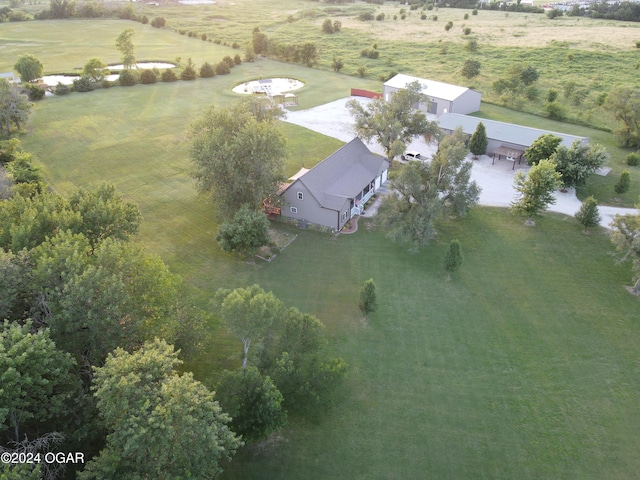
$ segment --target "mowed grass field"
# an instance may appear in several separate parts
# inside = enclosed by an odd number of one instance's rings
[[[350,365],[347,386],[337,406],[317,425],[295,423],[266,446],[241,455],[222,478],[229,479],[385,479],[436,478],[440,479],[633,478],[640,467],[639,448],[640,407],[637,400],[640,361],[636,347],[640,326],[637,321],[638,301],[622,288],[628,277],[627,268],[612,267],[609,242],[602,229],[584,236],[573,219],[554,215],[546,216],[532,229],[503,209],[477,208],[463,221],[442,226],[439,241],[416,256],[409,254],[361,220],[357,234],[337,238],[305,231],[273,264],[257,266],[253,279],[285,301],[322,318],[338,352]],[[357,307],[359,287],[370,276],[376,280],[380,309],[364,321]],[[446,245],[453,238],[459,238],[466,258],[459,272],[447,283],[442,265]]]
[[[628,266],[615,266],[608,235],[600,228],[585,236],[573,218],[548,214],[531,229],[503,209],[475,208],[465,220],[441,224],[437,241],[418,255],[410,255],[362,219],[358,233],[338,237],[300,230],[298,238],[272,263],[246,261],[222,252],[214,240],[216,228],[209,203],[197,197],[189,172],[187,127],[208,104],[226,105],[238,98],[229,88],[245,79],[277,75],[292,76],[308,83],[299,94],[301,109],[345,96],[349,87],[377,89],[379,82],[264,60],[234,68],[231,75],[189,82],[117,88],[53,98],[38,102],[23,145],[38,156],[53,187],[62,193],[108,180],[139,206],[145,216],[139,240],[181,274],[197,302],[204,307],[217,288],[243,286],[256,282],[289,304],[318,316],[325,324],[332,348],[350,364],[347,381],[331,410],[316,425],[292,418],[291,425],[260,448],[240,452],[222,477],[229,479],[563,478],[633,479],[640,470],[640,403],[638,399],[640,372],[638,300],[624,289],[631,277]],[[214,320],[205,354],[186,365],[204,382],[211,386],[220,370],[239,366],[240,345]],[[289,142],[288,174],[323,158],[337,148],[340,142],[296,127],[284,125]],[[357,307],[360,284],[370,277],[377,281],[380,309],[365,322]],[[460,239],[465,256],[463,267],[446,283],[442,265],[445,248],[452,238]],[[508,110],[489,111],[492,117],[509,116]],[[115,23],[116,32],[131,22]],[[174,55],[189,56],[188,50]]]

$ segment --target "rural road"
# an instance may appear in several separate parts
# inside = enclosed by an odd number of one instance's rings
[[[479,201],[480,205],[503,207],[509,207],[516,197],[516,191],[513,187],[515,173],[520,170],[526,171],[528,168],[525,163],[515,165],[515,170],[512,162],[504,160],[492,163],[492,159],[486,154],[473,161],[472,178],[482,189]],[[352,98],[356,99],[363,104],[369,103],[369,99],[356,97],[348,97],[306,110],[287,112],[284,121],[303,127],[346,142],[350,141],[356,136],[353,126],[353,118],[346,108],[346,102]],[[576,198],[575,190],[571,189],[566,192],[555,191],[556,204],[550,206],[548,210],[572,216],[580,209],[581,202]],[[638,209],[612,207],[608,206],[597,206],[602,217],[600,225],[608,229],[616,214],[638,213]],[[427,144],[421,139],[416,139],[408,146],[407,150],[415,150],[428,157],[435,153],[437,146],[433,144]],[[375,153],[384,154],[382,149],[376,142],[369,142],[368,147]]]

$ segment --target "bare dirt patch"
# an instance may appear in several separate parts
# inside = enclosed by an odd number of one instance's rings
[[[274,258],[292,242],[297,238],[297,234],[292,233],[279,230],[271,227],[268,232],[272,242],[272,245],[261,247],[256,254],[256,257],[266,261],[270,261]]]

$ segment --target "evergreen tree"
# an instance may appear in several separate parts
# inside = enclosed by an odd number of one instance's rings
[[[460,266],[463,260],[462,255],[461,247],[459,242],[456,238],[450,242],[449,247],[446,253],[444,263],[444,267],[447,274],[447,281],[451,280],[450,279],[451,273],[455,272]]]
[[[376,288],[373,279],[368,279],[370,280],[365,281],[363,285],[361,290],[360,295],[359,307],[366,317],[370,313],[375,311],[378,307],[377,303]]]
[[[487,151],[488,142],[485,125],[481,122],[477,126],[476,130],[472,135],[469,144],[469,149],[471,153],[475,156],[482,155]]]

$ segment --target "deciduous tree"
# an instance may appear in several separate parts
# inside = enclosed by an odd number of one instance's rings
[[[243,205],[235,214],[232,220],[220,225],[216,238],[224,251],[234,251],[246,255],[254,253],[260,247],[266,245],[270,242],[269,231],[269,222],[266,216],[263,212],[250,209],[247,205]]]
[[[560,173],[555,170],[555,163],[550,160],[542,160],[530,169],[528,175],[523,172],[518,172],[515,177],[514,186],[518,193],[518,199],[511,204],[511,208],[514,213],[522,215],[526,217],[528,222],[532,223],[532,217],[539,215],[551,204],[555,204],[555,198],[553,192],[558,189],[562,185]]]
[[[95,82],[101,81],[108,72],[107,65],[98,58],[93,57],[89,60],[83,67],[81,75],[89,78]]]
[[[95,369],[93,390],[100,413],[108,430],[106,445],[99,455],[91,460],[79,476],[81,480],[112,478],[132,479],[151,478],[162,480],[181,478],[215,478],[222,470],[221,461],[229,460],[242,443],[228,426],[230,419],[221,409],[212,392],[194,379],[191,373],[179,375],[174,371],[181,364],[173,347],[157,339],[132,354],[118,348],[107,358],[104,367]]]
[[[192,125],[190,133],[191,143],[191,158],[195,167],[194,174],[199,192],[210,197],[219,217],[230,218],[244,203],[254,209],[261,205],[263,199],[277,192],[278,184],[283,177],[286,141],[272,115],[256,115],[263,109],[253,109],[251,101],[244,101],[226,108],[212,107],[205,112],[203,116]]]
[[[242,367],[246,368],[251,345],[260,342],[262,338],[266,336],[275,320],[284,311],[284,305],[270,292],[266,292],[256,284],[246,288],[238,288],[234,290],[220,289],[215,294],[212,304],[215,313],[224,319],[233,335],[240,339],[243,345],[243,354]]]
[[[283,397],[269,376],[262,376],[256,367],[252,366],[233,371],[226,371],[216,388],[217,397],[223,411],[231,416],[230,428],[247,443],[253,443],[263,440],[286,425],[287,414],[283,407]]]
[[[5,79],[0,79],[0,135],[7,137],[11,136],[13,124],[19,132],[22,126],[28,119],[31,111],[32,105],[27,95],[22,94],[17,86],[9,84]]]
[[[561,138],[552,134],[544,134],[539,137],[524,151],[524,155],[529,165],[535,165],[542,160],[549,159],[556,151],[562,140]]]
[[[384,198],[379,214],[381,225],[388,229],[388,235],[392,240],[409,245],[410,252],[415,252],[421,247],[427,245],[436,233],[434,222],[444,211],[463,217],[469,208],[478,201],[480,189],[476,183],[470,180],[472,162],[465,160],[467,151],[464,145],[464,134],[458,129],[451,135],[446,137],[440,142],[439,149],[430,162],[411,162],[403,166],[400,171],[391,175],[391,186],[394,192]]]
[[[596,199],[592,196],[590,196],[583,202],[579,210],[575,216],[578,221],[583,225],[585,233],[588,233],[589,228],[593,227],[599,224],[602,218],[598,210],[598,204]]]
[[[461,71],[462,77],[469,79],[476,77],[480,74],[481,63],[479,61],[471,59],[467,59],[463,64]]]
[[[618,260],[619,264],[630,260],[632,267],[634,285],[633,290],[635,294],[640,294],[640,213],[638,214],[616,215],[611,225],[612,229],[611,240],[615,247],[619,255]]]
[[[570,148],[559,145],[550,158],[556,165],[556,170],[561,173],[563,186],[567,188],[584,186],[589,176],[605,164],[608,158],[606,150],[600,144],[595,144],[590,146],[582,144],[580,140],[575,140]]]
[[[52,421],[59,428],[64,425],[64,419],[70,415],[66,405],[69,399],[80,392],[80,385],[72,372],[74,361],[69,354],[58,350],[46,329],[34,333],[30,333],[31,323],[27,322],[24,326],[6,321],[0,325],[0,399],[0,431],[8,430],[14,441],[18,442],[26,437],[34,439],[42,433],[42,428]]]
[[[614,87],[607,96],[605,103],[607,109],[611,111],[619,123],[620,127],[614,132],[619,141],[623,146],[640,148],[640,87],[632,85],[624,85],[622,86]]]
[[[20,57],[14,66],[14,68],[20,75],[22,82],[30,82],[41,77],[43,72],[43,64],[38,58],[30,54],[25,54]]]
[[[124,68],[127,69],[131,69],[136,65],[135,48],[133,44],[132,38],[135,34],[135,32],[131,27],[122,31],[116,40],[116,47],[120,53]]]
[[[150,338],[158,337],[174,340],[178,330],[176,309],[180,279],[170,273],[160,258],[146,252],[139,246],[108,238],[93,248],[85,236],[63,232],[53,237],[34,249],[33,292],[37,301],[32,308],[33,319],[40,325],[49,326],[57,345],[76,356],[83,366],[100,364],[109,352],[118,346],[128,349],[137,347]]]
[[[408,144],[414,137],[430,135],[437,138],[441,135],[436,121],[428,121],[426,116],[422,111],[414,109],[417,104],[428,104],[428,99],[422,91],[422,85],[416,81],[409,84],[403,89],[393,94],[389,101],[378,99],[374,100],[364,107],[355,99],[347,101],[347,107],[355,119],[355,130],[360,137],[367,141],[374,139],[383,147],[386,157],[391,161],[405,151]]]

